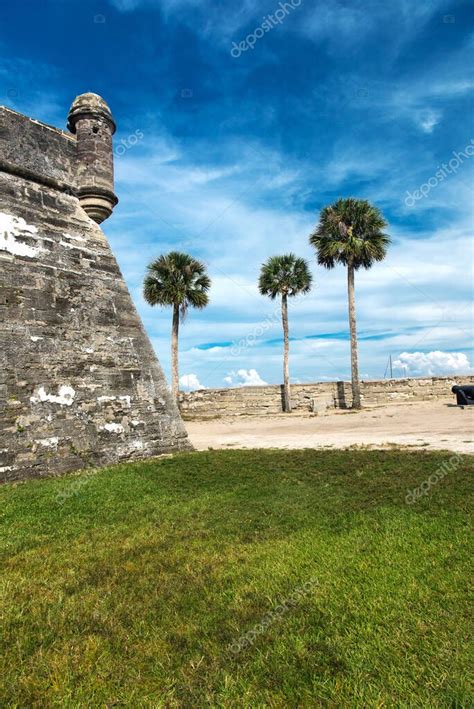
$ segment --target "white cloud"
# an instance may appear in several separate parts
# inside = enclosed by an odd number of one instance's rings
[[[166,22],[175,21],[185,25],[195,31],[196,25],[196,18],[201,19],[200,26],[200,31],[203,36],[210,37],[216,42],[223,45],[228,45],[230,38],[244,26],[258,18],[259,14],[255,9],[254,0],[242,0],[234,5],[230,4],[224,11],[220,3],[216,3],[211,0],[109,0],[110,4],[121,12],[132,12],[142,7],[159,10]],[[273,8],[273,0],[265,0],[270,3],[269,8]]]
[[[429,134],[442,121],[445,106],[448,110],[452,100],[472,93],[474,86],[466,57],[472,53],[473,41],[470,37],[465,43],[460,45],[457,51],[448,53],[441,58],[433,57],[433,63],[420,68],[412,76],[387,82],[367,77],[362,78],[358,73],[344,74],[338,81],[331,77],[323,87],[324,91],[322,97],[334,108],[334,103],[356,110],[377,110],[378,119],[389,124],[405,124],[410,131],[412,126]],[[410,41],[411,32],[416,25],[410,22],[403,32],[391,32],[391,37],[386,37],[385,57],[388,64],[392,43],[399,44]],[[392,143],[391,148],[382,158],[397,159]],[[357,35],[353,41],[361,41],[364,37],[363,33]],[[373,27],[379,32],[380,22]],[[390,22],[386,19],[384,26],[390,26]],[[370,22],[363,32],[370,28]],[[340,41],[337,32],[334,36]]]
[[[268,383],[261,378],[256,369],[238,369],[240,370],[230,372],[224,379],[225,383],[231,386],[254,386],[265,385]]]
[[[424,109],[417,114],[416,119],[417,122],[422,131],[429,134],[432,133],[436,125],[438,124],[441,117],[441,112],[437,110],[428,109]]]
[[[200,383],[198,378],[196,374],[192,373],[180,376],[179,382],[180,388],[186,391],[193,391],[201,389],[205,389],[206,387]]]
[[[415,35],[419,33],[446,0],[433,0],[429,3],[414,3],[409,0],[401,0],[391,3],[381,3],[376,0],[353,0],[349,3],[342,3],[337,0],[326,0],[326,2],[312,4],[300,22],[300,30],[316,42],[328,42],[335,51],[340,51],[341,43],[346,48],[362,45],[364,41],[376,35],[383,38],[385,50],[390,57],[390,51],[397,51]]]
[[[400,354],[398,359],[394,361],[393,366],[403,370],[406,374],[413,375],[427,375],[431,376],[451,374],[464,374],[471,371],[470,363],[466,355],[460,352],[451,352],[433,351],[428,353],[420,352],[414,352],[412,353],[404,352]]]
[[[140,4],[140,0],[111,0],[111,4],[115,6],[119,11],[127,12],[136,9]]]

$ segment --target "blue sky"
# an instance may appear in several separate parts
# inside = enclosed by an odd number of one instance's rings
[[[77,94],[92,90],[107,99],[117,122],[116,190],[121,202],[104,227],[164,369],[169,372],[170,312],[146,306],[140,292],[146,264],[157,254],[173,249],[185,250],[206,262],[213,284],[209,308],[191,313],[181,330],[181,374],[208,387],[281,380],[281,327],[275,303],[258,295],[256,284],[260,265],[269,256],[291,250],[311,261],[315,286],[311,294],[296,301],[290,311],[292,380],[301,382],[349,377],[346,282],[343,268],[328,272],[317,266],[307,240],[322,206],[343,195],[373,201],[386,216],[393,242],[385,262],[357,275],[357,293],[361,372],[364,377],[383,377],[389,353],[397,364],[395,375],[458,372],[472,367],[473,92],[474,39],[471,2],[424,1],[292,0],[288,3],[216,0],[28,0],[20,4],[9,0],[1,5],[0,103],[44,121],[64,128],[69,105]]]

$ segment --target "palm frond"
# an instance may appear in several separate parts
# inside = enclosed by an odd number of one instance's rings
[[[143,294],[146,302],[152,305],[179,305],[181,319],[185,317],[188,307],[204,308],[209,302],[208,292],[211,286],[211,280],[207,274],[205,264],[185,253],[175,251],[160,256],[149,264],[143,287]]]
[[[305,293],[309,292],[312,282],[312,277],[307,262],[302,258],[296,257],[294,254],[291,253],[280,256],[275,256],[271,257],[262,265],[258,283],[260,293],[274,299],[279,295],[295,296],[300,293]]]
[[[390,237],[384,232],[387,223],[378,208],[372,205],[368,201],[349,198],[339,200],[321,210],[319,222],[315,230],[310,237],[310,243],[315,249],[317,253],[318,263],[330,269],[339,263],[345,265],[351,264],[357,269],[361,267],[370,268],[374,262],[383,260],[390,242]]]

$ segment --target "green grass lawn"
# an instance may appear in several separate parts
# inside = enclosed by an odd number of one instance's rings
[[[0,698],[1,707],[473,707],[473,695],[469,693],[469,488],[474,462],[468,457],[415,504],[405,504],[406,493],[429,477],[452,454],[396,451],[235,451],[196,453],[0,488],[2,576]]]

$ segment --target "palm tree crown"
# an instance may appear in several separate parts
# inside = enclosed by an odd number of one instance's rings
[[[144,281],[144,298],[151,305],[179,305],[180,313],[183,320],[189,306],[200,309],[205,307],[209,301],[208,293],[211,283],[204,264],[187,254],[179,252],[172,252],[162,255],[149,264],[148,271]]]
[[[338,199],[334,204],[322,209],[318,226],[315,231],[310,237],[310,243],[316,248],[318,256],[318,263],[328,268],[333,268],[338,263],[351,266],[355,269],[371,267],[374,261],[380,261],[384,259],[391,238],[383,232],[387,223],[378,209],[365,200],[349,199]]]
[[[291,253],[286,255],[270,257],[262,267],[258,284],[261,295],[266,295],[273,299],[280,295],[294,296],[300,293],[308,293],[311,287],[312,277],[308,265],[305,259],[297,257]]]

